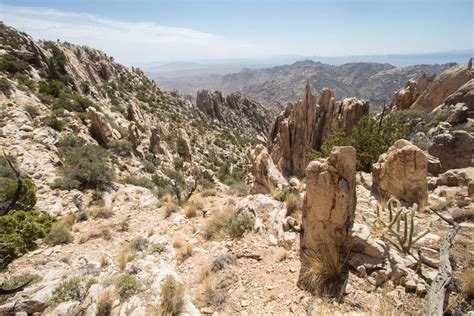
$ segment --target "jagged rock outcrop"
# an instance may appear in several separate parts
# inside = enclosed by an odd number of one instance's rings
[[[185,130],[181,128],[178,131],[177,140],[176,138],[177,146],[177,152],[181,158],[183,158],[184,161],[191,162],[192,158],[192,151],[189,137]]]
[[[219,110],[224,106],[225,99],[220,91],[202,90],[197,93],[196,100],[196,106],[203,112],[210,117],[220,120],[224,120]]]
[[[141,144],[140,133],[138,128],[135,122],[131,122],[128,127],[129,137],[131,142],[134,149],[137,149],[140,144]]]
[[[86,109],[89,112],[91,121],[91,134],[99,143],[103,145],[107,145],[110,141],[121,138],[120,137],[119,133],[112,128],[106,117],[103,113],[99,112],[93,107],[90,107]]]
[[[324,160],[311,161],[306,170],[306,192],[303,207],[301,243],[300,246],[302,250],[307,249],[317,249],[319,244],[332,243],[339,247],[343,247],[350,235],[355,214],[356,202],[356,150],[352,147],[335,147],[328,158]]]
[[[372,189],[379,198],[386,200],[391,197],[411,203],[416,203],[423,206],[426,205],[428,194],[427,174],[428,164],[428,159],[422,150],[405,140],[402,139],[395,142],[386,153],[380,156],[378,162],[374,164],[372,172],[373,180],[373,184]]]
[[[155,154],[155,155],[160,154],[164,154],[165,152],[160,142],[160,137],[158,134],[158,129],[155,127],[151,127],[151,132],[149,148],[149,152]]]
[[[293,175],[302,176],[309,160],[306,157],[308,151],[319,149],[325,137],[337,130],[342,130],[348,134],[358,122],[362,116],[368,114],[369,108],[368,101],[354,98],[347,98],[341,101],[336,102],[334,92],[328,89],[321,90],[319,98],[316,98],[311,92],[311,87],[308,81],[303,98],[296,103],[290,103],[285,110],[274,121],[270,130],[268,145],[269,152],[278,169],[286,176]]]
[[[252,161],[251,172],[254,177],[253,183],[251,184],[250,193],[255,194],[261,193],[266,194],[271,193],[274,189],[279,189],[281,190],[283,186],[287,185],[287,181],[276,168],[267,150],[263,145],[259,144],[256,148],[252,150],[251,155],[251,163]]]
[[[453,93],[447,97],[444,103],[447,105],[456,105],[460,103],[467,107],[470,112],[474,112],[474,79],[471,79],[457,90],[457,91]],[[471,118],[473,118],[472,116],[471,114]]]
[[[474,137],[466,131],[458,130],[451,131],[446,129],[445,131],[433,136],[432,143],[428,149],[429,154],[433,155],[439,159],[441,164],[441,172],[449,170],[474,166],[473,156],[474,158]]]
[[[129,121],[135,122],[138,127],[143,130],[147,124],[143,115],[141,111],[134,103],[130,102],[128,105],[127,110],[127,117]]]
[[[233,130],[238,133],[253,137],[257,135],[267,138],[268,128],[271,122],[270,113],[259,103],[238,92],[232,93],[224,98],[223,94],[219,91],[205,90],[197,92],[196,103],[197,108],[211,118],[223,122]]]
[[[404,87],[397,90],[388,105],[389,110],[404,110],[410,108],[417,99],[427,88],[434,80],[435,76],[436,75],[430,76],[424,73],[417,79],[412,78],[408,80]]]
[[[446,70],[437,76],[434,80],[416,100],[413,104],[420,106],[429,111],[444,103],[445,99],[449,96],[454,93],[467,82],[474,78],[474,74],[470,71],[469,71],[465,65],[459,65]]]

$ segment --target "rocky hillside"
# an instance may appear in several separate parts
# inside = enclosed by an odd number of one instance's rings
[[[216,89],[228,93],[235,91],[240,91],[262,103],[268,108],[281,110],[289,102],[299,97],[307,79],[310,80],[311,85],[318,91],[326,87],[333,89],[340,98],[354,97],[369,99],[372,109],[377,109],[390,99],[391,95],[410,78],[417,78],[424,73],[431,75],[436,74],[452,66],[452,64],[438,65],[419,65],[397,68],[389,64],[369,63],[352,63],[336,66],[305,60],[288,65],[251,70],[245,69],[238,73],[221,76],[215,75],[207,77],[192,78],[188,77],[182,78],[159,78],[159,82],[170,88],[175,88],[183,93],[194,95],[195,91],[202,89]]]
[[[266,141],[268,132],[268,128],[271,123],[271,116],[270,112],[257,102],[240,93],[234,93],[230,94],[225,98],[220,91],[216,91],[202,90],[197,93],[196,100],[196,106],[210,118],[218,121],[224,124],[238,133],[246,135],[260,136],[260,139]]]
[[[268,115],[259,104],[240,94],[223,95],[212,91],[199,92],[196,106],[178,94],[164,91],[138,69],[122,67],[101,51],[68,43],[35,41],[27,35],[0,24],[0,145],[5,154],[0,160],[0,315],[196,315],[271,314],[324,315],[329,314],[394,315],[426,313],[430,315],[465,313],[473,308],[474,278],[473,257],[474,139],[471,114],[463,110],[472,98],[469,81],[445,98],[461,109],[454,123],[421,109],[395,110],[368,117],[368,101],[349,97],[337,102],[335,90],[323,89],[316,97],[307,83],[302,99],[294,99],[273,122],[266,144],[258,135],[264,133]],[[420,94],[430,101],[440,89],[429,89]],[[446,308],[443,290],[449,283]]]

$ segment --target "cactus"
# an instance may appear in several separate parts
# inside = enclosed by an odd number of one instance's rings
[[[377,218],[375,224],[380,223],[384,227],[386,232],[387,232],[396,238],[396,242],[388,238],[385,239],[400,251],[404,253],[409,253],[414,244],[423,237],[430,232],[429,228],[423,231],[414,237],[415,230],[414,227],[414,220],[418,205],[416,204],[409,208],[402,207],[398,200],[392,198],[387,202],[388,216],[388,222],[383,221],[380,217],[380,211],[377,207]]]

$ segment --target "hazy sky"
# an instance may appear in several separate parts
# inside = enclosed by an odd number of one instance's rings
[[[30,34],[37,39],[61,40],[101,49],[127,65],[157,61],[175,61],[204,59],[261,57],[283,55],[335,56],[437,52],[470,49],[474,48],[473,0],[373,0],[369,1],[349,0],[316,0],[312,1],[284,0],[221,0],[217,1],[195,0],[80,0],[0,0],[0,20]]]

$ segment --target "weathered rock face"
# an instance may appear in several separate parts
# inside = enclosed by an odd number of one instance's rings
[[[107,119],[103,113],[99,112],[93,107],[86,108],[90,114],[91,122],[91,133],[94,138],[101,144],[106,145],[111,141],[120,138],[117,131],[114,131],[111,126]]]
[[[434,80],[416,100],[414,103],[430,111],[442,104],[443,104],[446,98],[457,91],[462,86],[470,80],[474,78],[474,74],[469,71],[465,65],[459,65],[446,70],[439,75]]]
[[[319,149],[324,138],[336,130],[342,130],[349,133],[358,122],[362,116],[368,114],[369,108],[368,101],[353,98],[349,98],[336,102],[334,92],[328,89],[321,90],[319,99],[312,95],[309,82],[305,89],[304,97],[296,103],[290,103],[285,110],[275,119],[270,130],[268,144],[268,148],[273,160],[280,171],[286,176],[293,175],[302,176],[308,163],[306,156],[307,152],[312,149]]]
[[[317,249],[319,244],[331,242],[338,246],[343,246],[350,234],[355,214],[356,202],[356,150],[352,147],[335,147],[328,158],[324,161],[311,161],[306,170],[306,191],[303,208],[302,225],[303,231],[301,235],[301,249]]]
[[[396,141],[389,149],[387,153],[380,156],[378,162],[374,164],[372,172],[373,178],[373,184],[372,189],[377,196],[382,199],[387,199],[392,196],[400,200],[421,205],[426,205],[428,194],[427,174],[428,164],[428,159],[422,150],[404,139]]]
[[[180,128],[178,132],[177,139],[177,151],[180,156],[185,161],[191,162],[192,156],[192,151],[190,143],[189,137],[184,129]]]
[[[465,131],[459,130],[447,131],[434,136],[432,140],[432,143],[428,149],[429,154],[433,155],[439,159],[441,164],[441,172],[449,170],[474,166],[473,158],[474,156],[474,137]]]
[[[252,164],[251,171],[255,178],[251,186],[250,192],[253,194],[263,193],[264,194],[270,193],[274,189],[279,189],[288,184],[286,180],[277,169],[274,164],[267,150],[263,145],[259,144],[256,148],[252,150],[251,154]]]
[[[408,80],[405,86],[396,91],[389,104],[388,108],[392,110],[402,110],[407,109],[412,106],[412,105],[421,94],[434,80],[435,76],[430,76],[423,74],[418,80],[414,79]]]
[[[474,79],[471,79],[457,90],[457,91],[452,94],[445,100],[445,104],[450,105],[455,105],[461,103],[462,103],[467,107],[470,112],[474,112]]]
[[[159,137],[157,128],[156,127],[152,127],[151,130],[150,142],[149,147],[149,152],[155,154],[155,155],[160,154],[164,154],[164,150],[161,145],[160,141],[160,137]]]
[[[212,118],[215,118],[219,120],[224,120],[220,112],[220,108],[224,105],[225,99],[220,91],[203,90],[197,93],[196,102],[196,106],[204,113]]]
[[[144,128],[147,124],[143,115],[140,109],[133,103],[129,103],[127,109],[127,116],[128,120],[129,120],[136,123],[136,124],[140,129],[144,129]]]
[[[141,143],[140,137],[140,133],[136,124],[134,123],[136,122],[131,122],[128,127],[129,137],[134,149],[138,149],[137,148]]]
[[[238,92],[231,94],[224,98],[220,91],[201,90],[197,93],[196,102],[196,106],[209,117],[223,122],[232,129],[237,132],[254,137],[256,134],[265,138],[268,133],[268,127],[271,121],[269,112],[259,103]]]

